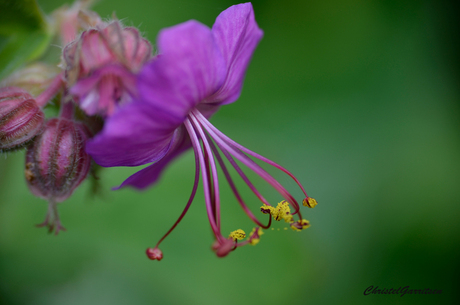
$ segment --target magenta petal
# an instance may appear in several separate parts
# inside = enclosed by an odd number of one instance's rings
[[[213,40],[211,29],[193,20],[161,31],[159,35],[158,44],[161,55],[155,60],[146,65],[139,76],[138,81],[139,93],[143,100],[168,113],[182,123],[191,109],[211,95],[222,85],[225,75],[225,63],[218,49]]]
[[[226,63],[228,71],[224,85],[220,89],[212,98],[220,104],[227,104],[233,102],[239,97],[247,67],[257,45],[263,35],[263,31],[259,28],[255,20],[253,9],[251,3],[246,3],[233,6],[222,12],[217,18],[212,30],[216,44],[218,45]]]
[[[104,115],[111,115],[116,107],[122,103],[126,102],[124,97],[131,97],[135,96],[136,90],[136,79],[134,75],[124,67],[120,65],[115,64],[102,67],[95,71],[91,76],[78,80],[76,84],[70,88],[70,93],[79,97],[79,106],[89,115],[101,114]]]
[[[100,80],[101,76],[99,75],[94,75],[92,76],[80,79],[75,85],[70,88],[70,93],[76,95],[80,97],[82,97],[88,94],[97,84]]]
[[[191,143],[189,138],[182,126],[176,131],[176,135],[174,141],[170,149],[166,155],[161,159],[155,163],[147,167],[132,175],[128,178],[118,187],[113,189],[119,189],[126,186],[131,186],[138,189],[144,189],[148,187],[157,182],[161,174],[166,167],[174,159],[187,150],[191,147]]]
[[[87,143],[86,148],[87,152],[92,156],[96,163],[104,167],[123,166],[136,166],[145,164],[156,161],[163,157],[167,152],[173,142],[175,126],[168,121],[168,117],[157,111],[151,105],[135,102],[123,107],[112,116],[106,123],[102,132]]]

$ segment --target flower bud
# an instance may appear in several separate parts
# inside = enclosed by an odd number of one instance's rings
[[[100,23],[96,27],[83,32],[80,37],[64,47],[63,52],[63,61],[62,65],[66,72],[66,77],[68,84],[72,86],[79,80],[90,76],[99,69],[108,65],[118,65],[122,66],[129,72],[136,73],[140,70],[144,63],[152,57],[152,47],[149,41],[141,37],[138,29],[131,27],[123,27],[119,21],[116,20],[109,23]]]
[[[42,134],[29,146],[26,156],[26,164],[25,173],[28,186],[32,193],[37,196],[48,200],[51,202],[62,202],[71,195],[74,190],[86,177],[90,168],[91,160],[89,156],[85,151],[85,143],[89,136],[89,130],[82,124],[62,117],[60,118],[54,118],[48,121]]]
[[[89,116],[98,114],[104,117],[111,116],[118,106],[131,102],[135,96],[137,91],[135,74],[139,72],[144,63],[151,58],[152,48],[151,44],[141,36],[137,28],[123,27],[119,21],[113,21],[109,23],[100,23],[96,27],[83,32],[80,37],[63,48],[63,66],[67,83],[70,87],[69,92],[76,97],[79,105]]]
[[[56,75],[60,72],[58,68],[52,65],[44,64],[46,63],[37,62],[18,70],[9,76],[1,82],[1,86],[13,86],[21,88],[25,90],[34,96],[37,96],[50,86],[52,82]]]
[[[42,111],[30,94],[22,89],[14,87],[5,87],[0,89],[0,151],[14,150],[22,147],[34,138],[38,134],[43,130],[45,116]]]
[[[80,1],[75,1],[71,7],[65,5],[54,11],[52,16],[55,21],[54,25],[56,30],[61,35],[61,39],[64,45],[74,40],[80,30],[85,30],[91,27],[93,27],[102,22],[98,14],[88,9],[93,1],[91,0],[84,0]]]

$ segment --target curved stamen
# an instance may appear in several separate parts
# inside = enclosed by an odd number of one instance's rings
[[[195,178],[193,188],[191,194],[187,203],[183,211],[179,217],[174,224],[168,231],[157,243],[155,247],[155,248],[159,248],[158,247],[163,240],[171,233],[180,222],[187,212],[193,201],[196,193],[199,181],[199,172],[200,174],[199,160],[197,154],[195,154]]]
[[[216,224],[215,217],[213,213],[212,203],[209,185],[209,182],[207,174],[205,170],[200,171],[202,174],[204,193],[207,212],[209,221],[214,234],[218,240],[224,239],[219,230]],[[205,168],[205,162],[203,154],[200,143],[193,126],[188,116],[184,121],[184,125],[189,134],[193,148],[195,153],[198,157],[200,165],[200,167]]]
[[[209,162],[211,166],[211,172],[212,182],[214,193],[214,210],[216,219],[216,223],[219,230],[220,230],[220,198],[218,178],[217,170],[214,158],[209,144],[206,138],[206,135],[197,119],[191,114],[190,117],[192,120],[196,129],[198,132],[202,141],[206,154],[209,158]]]
[[[291,177],[297,184],[299,186],[306,197],[309,197],[306,192],[304,188],[298,179],[291,173],[286,169],[278,164],[252,151],[236,142],[224,134],[220,131],[207,120],[200,112],[196,111],[195,115],[199,118],[200,122],[205,125],[206,129],[211,129],[224,140],[227,141],[239,149],[248,154],[274,167],[282,171]]]
[[[292,204],[295,210],[294,214],[299,214],[299,217],[301,217],[298,203],[292,195],[275,179],[250,158],[236,148],[234,148],[232,144],[219,137],[219,136],[214,130],[206,127],[212,124],[206,121],[208,123],[202,122],[204,126],[216,143],[221,149],[225,153],[226,150],[240,161],[247,166],[266,181],[276,189],[286,200]],[[232,163],[231,159],[228,160]],[[205,119],[203,115],[202,118]],[[237,167],[234,168],[237,169]]]
[[[269,203],[260,193],[255,187],[239,166],[234,160],[231,155],[225,148],[221,146],[217,143],[217,144],[231,164],[233,166],[240,176],[248,186],[259,199],[263,204],[270,205]]]
[[[235,185],[231,176],[226,167],[224,162],[219,153],[217,148],[207,134],[208,141],[211,145],[211,148],[218,161],[227,180],[236,198],[240,205],[248,216],[252,219],[251,220],[259,226],[265,229],[269,228],[271,223],[271,216],[270,216],[268,225],[264,225],[256,218],[252,212],[245,203],[243,199],[239,193]]]
[[[211,173],[211,169],[210,162],[208,154],[206,150],[203,150],[204,160],[206,167],[202,170],[206,170],[206,173],[208,178],[208,182],[211,201],[212,213],[214,215],[214,219],[217,224],[216,215],[215,194],[214,191],[213,182],[211,178],[212,177]]]

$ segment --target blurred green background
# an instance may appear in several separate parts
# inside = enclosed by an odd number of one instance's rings
[[[315,210],[305,209],[304,215],[313,225],[302,233],[283,230],[284,224],[277,224],[263,235],[257,247],[242,247],[221,260],[209,249],[212,242],[201,189],[185,219],[162,244],[164,258],[161,262],[148,260],[143,252],[158,240],[174,222],[184,207],[192,187],[194,170],[193,152],[189,152],[169,167],[159,184],[143,193],[128,189],[112,192],[109,188],[122,182],[136,168],[111,168],[101,172],[102,195],[95,197],[90,196],[90,184],[87,180],[71,198],[60,206],[60,214],[67,231],[56,237],[34,227],[46,214],[46,203],[28,193],[23,176],[23,151],[0,157],[0,304],[112,304],[389,304],[458,304],[460,229],[459,217],[460,145],[458,10],[454,1],[390,1],[364,0],[290,1],[253,1],[257,21],[265,33],[249,68],[242,95],[238,102],[222,108],[212,119],[213,124],[233,139],[281,164],[294,173],[319,203]],[[194,18],[210,26],[221,11],[238,2],[218,0],[110,1],[99,1],[93,8],[103,17],[110,17],[113,11],[127,25],[137,26],[153,43],[159,29]],[[250,231],[251,225],[225,185],[222,196],[224,232],[240,228]],[[383,288],[443,289],[441,295],[363,295],[364,290],[371,285]],[[276,171],[272,173],[301,200],[301,194],[287,177]],[[47,13],[61,5],[64,1],[40,0],[39,4]],[[259,181],[260,190],[274,201],[280,200],[270,187]],[[249,200],[256,211],[259,202]]]

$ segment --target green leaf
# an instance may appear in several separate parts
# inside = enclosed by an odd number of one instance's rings
[[[35,0],[0,0],[0,34],[4,35],[13,33],[19,30],[24,31],[40,29],[46,31],[48,26],[46,20],[46,18]]]
[[[37,4],[35,0],[0,0],[0,79],[5,77],[19,67],[27,62],[37,58],[46,50],[52,37],[52,31],[48,24],[45,16]]]

